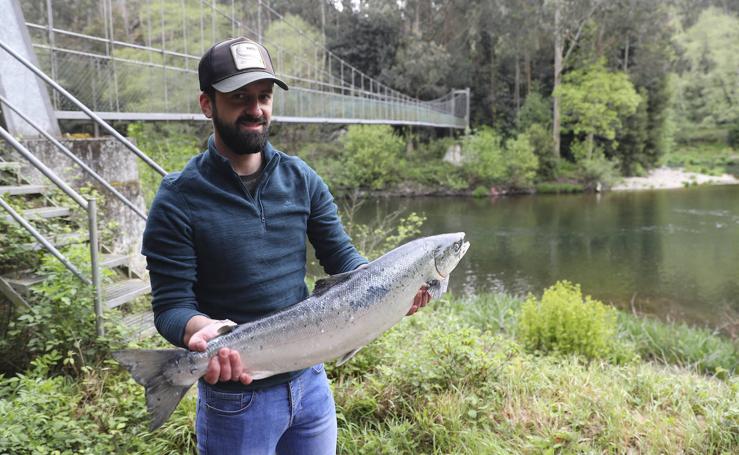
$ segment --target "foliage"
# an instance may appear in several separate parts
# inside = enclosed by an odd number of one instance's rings
[[[535,189],[537,193],[544,194],[553,194],[574,193],[578,193],[583,192],[585,188],[581,184],[562,182],[544,182],[536,184]]]
[[[356,221],[356,215],[363,202],[355,192],[349,199],[347,204],[340,213],[344,227],[358,251],[365,257],[372,260],[410,239],[417,237],[420,233],[420,229],[426,219],[424,215],[419,215],[413,212],[402,218],[402,211],[398,211],[388,214],[369,223],[360,223]]]
[[[636,317],[622,312],[619,316],[619,329],[623,339],[627,340],[635,347],[636,351],[642,358],[656,361],[670,365],[676,365],[703,373],[713,374],[725,379],[736,374],[739,367],[739,343],[725,340],[708,330],[699,328],[691,328],[684,324],[672,322],[663,322],[643,317]]]
[[[325,50],[315,44],[323,42],[320,32],[300,17],[289,13],[282,19],[271,22],[264,35],[264,42],[268,46],[274,60],[275,70],[278,74],[312,78],[320,80],[328,78],[325,74],[317,76],[311,66],[317,63],[323,62],[326,57]]]
[[[64,372],[77,375],[109,355],[111,338],[120,334],[117,324],[109,324],[107,338],[100,338],[96,336],[94,306],[92,289],[69,272],[62,263],[50,254],[46,254],[43,258],[39,273],[47,277],[43,282],[33,288],[31,299],[33,309],[21,314],[14,320],[10,322],[7,337],[0,346],[4,352],[22,353],[25,363],[35,359],[38,369],[42,364],[46,370]],[[89,276],[89,249],[82,244],[65,249],[64,254],[85,276]]]
[[[472,193],[472,196],[476,198],[484,198],[490,195],[490,189],[484,186],[480,185],[475,188]]]
[[[180,122],[140,122],[128,124],[127,135],[132,138],[140,149],[168,172],[180,171],[190,159],[203,150],[202,140],[209,134],[210,124],[201,123],[197,125]],[[147,206],[151,203],[161,180],[161,175],[140,161],[139,166],[140,179]]]
[[[446,72],[450,70],[446,63],[450,58],[445,48],[433,42],[419,40],[413,36],[409,36],[398,49],[394,65],[383,72],[382,77],[391,86],[402,92],[421,99],[432,99],[440,97],[447,93],[448,89],[444,82],[447,78]]]
[[[534,123],[529,126],[525,131],[534,152],[538,160],[537,176],[542,179],[552,179],[557,177],[557,158],[554,154],[553,149],[554,147],[551,129],[544,124]]]
[[[539,163],[536,155],[530,142],[528,134],[522,133],[513,139],[509,139],[506,143],[505,152],[506,169],[505,173],[506,183],[515,188],[525,188],[530,187],[533,183]]]
[[[40,261],[40,252],[37,250],[29,249],[26,245],[36,242],[31,235],[17,223],[0,219],[0,237],[3,239],[0,243],[0,273],[4,273],[12,270],[36,268]]]
[[[548,129],[551,125],[551,120],[552,110],[550,101],[540,94],[538,90],[533,90],[526,98],[521,108],[517,113],[516,126],[519,132],[528,131],[533,125],[541,125],[544,129]]]
[[[617,366],[602,362],[584,362],[577,356],[531,356],[514,338],[526,301],[506,295],[483,295],[461,299],[441,298],[413,317],[406,319],[358,353],[351,361],[340,367],[326,365],[336,397],[340,453],[535,453],[557,449],[576,452],[636,451],[670,453],[730,453],[735,446],[737,385],[734,370],[737,360],[731,342],[703,331],[620,314],[618,321],[620,337],[614,343],[635,343],[642,357],[669,365],[676,361],[681,369],[633,362]],[[194,425],[196,394],[187,394],[163,428],[151,433],[145,429],[148,422],[143,391],[113,360],[104,360],[81,371],[77,377],[53,375],[43,359],[38,359],[26,373],[9,378],[0,377],[0,453],[111,453],[172,454],[195,453]],[[690,373],[701,367],[725,380],[720,381]],[[669,352],[690,353],[691,358],[660,355]],[[149,341],[144,347],[160,347]]]
[[[663,164],[672,167],[682,167],[691,172],[695,172],[712,175],[720,175],[727,172],[727,168],[739,162],[739,158],[733,150],[720,143],[708,144],[681,145],[662,159]]]
[[[627,75],[620,72],[612,72],[607,69],[604,61],[600,60],[592,65],[574,70],[563,77],[563,81],[556,93],[561,97],[562,111],[562,128],[571,131],[577,135],[584,135],[588,137],[588,151],[593,152],[593,137],[597,136],[607,141],[613,141],[622,125],[623,119],[636,111],[641,99],[635,90]]]
[[[697,22],[674,38],[683,51],[681,63],[683,70],[677,79],[675,103],[675,108],[682,136],[689,135],[695,129],[709,128],[728,124],[739,117],[739,88],[736,70],[739,65],[739,17],[724,12],[717,8],[708,8],[701,12]]]
[[[337,171],[338,175],[333,181],[343,188],[362,188],[381,189],[399,180],[398,169],[404,147],[403,140],[395,134],[390,126],[364,125],[351,125],[348,129],[347,133],[341,140],[343,147],[338,158],[340,167]]]
[[[585,188],[591,190],[598,190],[600,187],[605,188],[610,188],[615,184],[619,177],[616,163],[606,158],[600,149],[596,149],[592,156],[580,159],[577,163],[577,171],[580,181]]]
[[[492,184],[499,183],[503,180],[506,170],[506,165],[503,153],[502,140],[498,133],[492,129],[487,127],[482,127],[473,134],[466,136],[463,140],[464,166],[465,170],[472,180],[484,184]]]
[[[621,174],[625,176],[633,176],[637,174],[638,169],[643,169],[654,164],[647,152],[648,138],[648,94],[646,90],[640,89],[639,93],[640,101],[635,112],[624,120],[624,127],[622,132],[618,136],[618,150],[614,154],[619,164],[620,168]]]
[[[566,281],[559,281],[545,291],[540,301],[531,295],[522,306],[518,327],[518,335],[526,347],[531,351],[554,352],[565,354],[579,353],[589,359],[606,358],[612,354],[616,331],[616,315],[615,311],[589,296],[583,297],[579,285],[574,285]]]
[[[734,149],[735,151],[739,151],[739,119],[737,119],[730,128],[727,134],[727,141],[728,145]]]
[[[511,337],[496,333],[500,327],[514,325],[520,302],[515,299],[482,297],[463,301],[436,301],[432,308],[404,321],[357,354],[355,358],[341,367],[327,367],[334,386],[339,422],[339,453],[534,453],[594,453],[635,450],[642,452],[731,452],[734,442],[736,407],[723,400],[732,400],[736,392],[735,381],[724,383],[673,369],[659,368],[639,361],[616,366],[603,362],[583,362],[577,356],[532,356]]]

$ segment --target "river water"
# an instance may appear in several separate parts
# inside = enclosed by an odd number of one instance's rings
[[[398,209],[425,215],[427,219],[422,229],[424,235],[464,231],[471,244],[469,251],[451,277],[450,288],[455,295],[503,291],[515,294],[538,294],[558,280],[567,280],[581,284],[584,293],[619,307],[657,315],[664,319],[679,320],[712,327],[736,326],[739,309],[739,185],[694,187],[688,189],[594,194],[521,196],[481,199],[453,197],[406,198],[385,198],[368,201],[361,208],[357,217],[359,221],[369,222]]]

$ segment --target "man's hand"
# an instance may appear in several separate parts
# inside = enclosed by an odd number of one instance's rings
[[[411,307],[406,315],[408,316],[412,315],[421,308],[425,306],[431,300],[431,296],[428,290],[428,286],[424,284],[418,291],[415,296]]]
[[[208,384],[214,384],[220,381],[239,381],[246,385],[252,382],[251,376],[244,372],[239,351],[227,348],[221,348],[216,356],[210,359],[207,370],[203,378]],[[228,321],[213,320],[200,316],[195,316],[187,323],[185,338],[185,342],[189,350],[202,352],[206,350],[208,341],[221,334],[221,329],[228,326]]]

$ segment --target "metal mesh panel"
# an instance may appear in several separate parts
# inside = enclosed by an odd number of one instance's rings
[[[100,18],[84,30],[73,30],[75,22],[64,2],[57,2],[49,12],[39,5],[27,9],[38,23],[27,22],[39,61],[45,71],[84,103],[97,112],[116,114],[119,119],[149,118],[144,114],[157,114],[161,118],[200,114],[198,100],[197,64],[201,54],[214,42],[239,34],[258,40],[262,37],[273,58],[280,76],[288,82],[290,89],[286,94],[278,90],[275,96],[275,115],[281,121],[416,124],[465,129],[468,117],[468,91],[455,91],[435,101],[419,101],[397,92],[360,72],[314,42],[314,38],[293,26],[290,22],[259,2],[188,0],[102,0],[93,13]],[[75,110],[68,101],[52,93],[54,108],[62,113]],[[272,40],[267,42],[263,27]],[[51,20],[43,21],[44,14]]]

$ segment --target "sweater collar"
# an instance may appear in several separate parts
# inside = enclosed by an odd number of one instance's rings
[[[207,149],[205,153],[205,157],[206,161],[212,163],[217,166],[225,167],[232,169],[229,160],[219,153],[216,148],[213,134],[211,134],[208,139],[207,145]],[[275,156],[276,152],[269,141],[265,145],[263,152],[264,168],[268,165]]]

